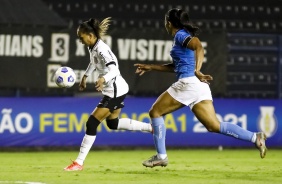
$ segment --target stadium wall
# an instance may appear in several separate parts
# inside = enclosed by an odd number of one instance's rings
[[[6,78],[0,82],[0,89],[7,88],[16,88],[20,91],[26,91],[22,89],[29,89],[28,96],[36,96],[32,93],[32,89],[36,89],[44,95],[51,95],[50,91],[58,94],[67,95],[66,91],[59,90],[53,79],[54,73],[59,66],[68,66],[74,69],[77,77],[77,82],[80,81],[89,62],[89,54],[87,49],[79,40],[76,35],[76,30],[48,28],[37,28],[36,30],[28,28],[23,28],[20,33],[13,28],[0,28],[0,57],[1,61],[0,74],[0,78]],[[172,38],[162,29],[144,29],[141,31],[137,29],[111,29],[108,35],[103,38],[106,43],[110,46],[117,57],[119,61],[119,67],[123,76],[129,84],[130,88],[130,94],[135,95],[158,95],[172,83],[176,80],[175,74],[156,73],[152,72],[145,75],[141,78],[135,74],[134,63],[150,63],[148,64],[161,63],[165,64],[172,62],[169,54],[172,44]],[[214,93],[224,95],[226,86],[226,66],[227,54],[226,33],[222,31],[215,33],[204,34],[201,38],[205,51],[205,58],[202,71],[211,74],[215,81],[210,85]],[[73,88],[67,91],[69,96],[78,92],[77,88]],[[87,81],[89,85],[94,86],[94,80],[90,76]],[[17,96],[25,96],[25,93],[18,93]],[[91,92],[90,87],[85,90]],[[161,83],[158,80],[165,78]],[[158,89],[154,88],[158,83]],[[146,88],[143,87],[145,82]]]
[[[46,147],[79,146],[84,135],[85,131],[85,123],[93,109],[99,101],[101,97],[73,97],[35,98],[0,98],[0,147],[4,148],[15,147]],[[250,100],[228,99],[214,99],[214,103],[219,120],[236,124],[251,131],[264,131],[268,138],[267,143],[269,147],[282,147],[282,127],[280,126],[282,118],[282,100]],[[189,108],[184,108],[165,116],[165,122],[167,129],[167,146],[186,147],[209,147],[213,146],[246,147],[252,146],[250,143],[221,135],[207,132],[207,131],[191,112]],[[152,134],[148,133],[117,131],[113,131],[107,128],[104,122],[98,128],[98,136],[95,143],[96,146],[112,146],[129,147],[136,146],[140,147],[153,146]],[[144,98],[128,97],[125,101],[125,107],[121,113],[121,117],[126,118],[126,117],[150,123],[148,111],[156,98]]]

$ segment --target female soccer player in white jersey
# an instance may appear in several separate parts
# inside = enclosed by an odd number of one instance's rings
[[[118,62],[116,57],[109,47],[101,40],[101,36],[105,35],[105,34],[108,29],[110,18],[107,18],[100,22],[96,19],[91,19],[80,24],[77,30],[77,34],[82,44],[85,44],[88,48],[90,55],[90,62],[80,83],[79,88],[82,92],[86,87],[86,79],[94,70],[99,76],[95,85],[97,91],[101,91],[104,96],[103,97],[100,102],[91,114],[86,124],[86,133],[82,141],[79,154],[75,161],[63,170],[72,171],[82,170],[84,161],[95,140],[97,127],[106,118],[107,125],[110,129],[127,130],[135,131],[152,132],[151,124],[141,122],[126,118],[119,119],[119,115],[124,105],[124,100],[129,89],[128,85],[120,73]]]
[[[209,132],[214,132],[237,138],[243,140],[253,142],[258,149],[259,149],[261,158],[264,158],[267,150],[265,143],[266,138],[265,134],[261,132],[257,133],[251,132],[231,123],[225,122],[221,122],[217,119],[212,100],[211,92],[207,81],[213,78],[209,75],[205,75],[200,72],[204,56],[204,52],[201,43],[197,37],[196,37],[200,29],[190,23],[188,13],[180,9],[170,9],[165,16],[165,27],[167,31],[174,39],[173,45],[170,52],[173,62],[167,65],[158,65],[134,64],[137,68],[135,72],[141,75],[145,72],[153,70],[167,72],[175,72],[178,81],[173,84],[162,94],[158,98],[151,108],[149,112],[151,119],[154,132],[153,136],[157,153],[147,160],[142,163],[145,167],[166,166],[168,163],[168,159],[166,151],[165,142],[166,128],[164,124],[163,116],[185,106],[189,106],[196,117],[206,128]]]

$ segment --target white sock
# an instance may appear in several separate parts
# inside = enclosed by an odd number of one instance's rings
[[[95,136],[87,135],[85,133],[85,135],[81,144],[80,151],[78,156],[76,160],[75,160],[78,164],[83,165],[84,161],[92,146],[96,138],[96,134]]]
[[[255,142],[257,138],[256,133],[254,133],[251,140],[252,143],[256,143]]]
[[[165,159],[167,156],[167,154],[157,154],[158,158],[163,159]]]
[[[119,121],[117,129],[120,130],[124,130],[139,131],[148,132],[152,132],[152,127],[150,123],[146,123],[134,120],[127,118],[123,118],[119,119]]]

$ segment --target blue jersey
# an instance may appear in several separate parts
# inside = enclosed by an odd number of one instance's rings
[[[170,54],[172,58],[175,69],[177,79],[193,76],[195,76],[194,72],[195,70],[195,60],[194,51],[186,47],[188,42],[187,41],[191,40],[192,36],[191,37],[190,33],[183,29],[180,29],[175,35],[172,50],[171,48]]]

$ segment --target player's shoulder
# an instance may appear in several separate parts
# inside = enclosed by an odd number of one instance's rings
[[[98,52],[108,51],[110,48],[103,40],[99,40],[98,42],[97,49]]]
[[[183,43],[186,39],[187,38],[191,36],[191,34],[187,31],[184,29],[182,29],[178,31],[177,32],[175,36],[175,42],[180,44],[184,44]]]
[[[176,36],[181,37],[186,36],[190,36],[191,34],[187,31],[184,29],[179,29],[181,30],[177,31]]]

